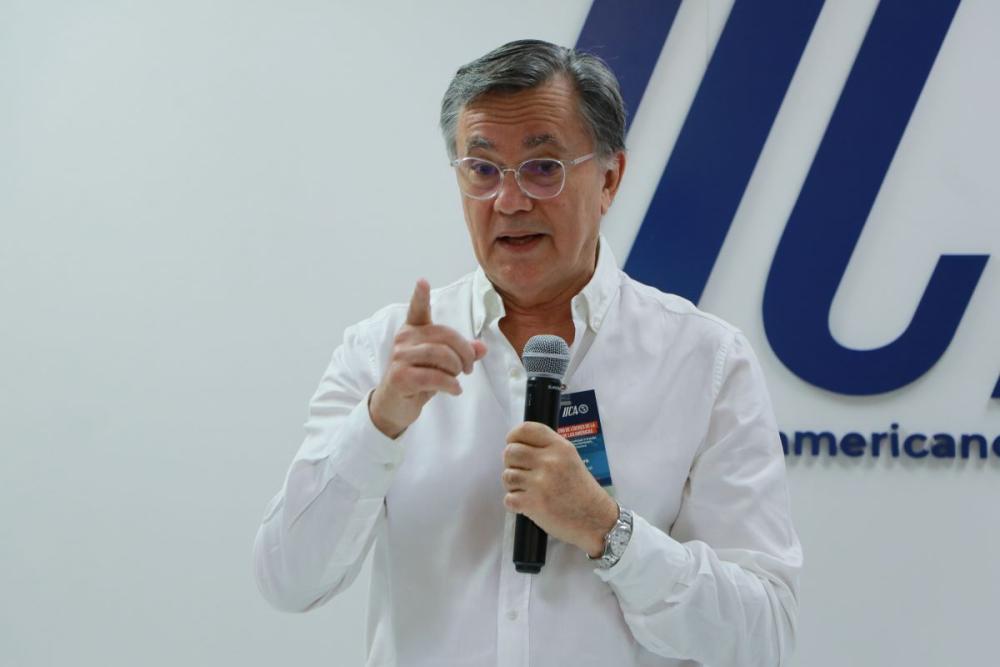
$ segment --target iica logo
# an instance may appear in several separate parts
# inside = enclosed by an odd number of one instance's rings
[[[572,404],[564,407],[562,411],[561,417],[569,417],[573,416],[584,415],[589,412],[589,407],[587,404],[573,405]]]
[[[845,395],[872,395],[895,390],[918,379],[938,361],[951,342],[990,255],[941,255],[907,328],[897,339],[877,349],[855,350],[837,343],[829,329],[829,309],[904,131],[959,4],[959,0],[882,0],[874,15],[776,249],[764,291],[763,320],[767,338],[776,355],[793,373],[811,384]],[[763,3],[735,2],[651,201],[625,266],[636,279],[698,302],[823,5],[822,0],[789,0]],[[681,1],[657,0],[630,4],[628,13],[614,0],[594,0],[576,47],[607,57],[619,75],[627,108],[637,109]],[[992,396],[1000,398],[1000,380]]]

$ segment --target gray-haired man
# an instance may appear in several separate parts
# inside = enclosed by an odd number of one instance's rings
[[[596,58],[541,41],[516,41],[460,68],[444,97],[441,120],[479,270],[435,291],[419,280],[409,304],[391,305],[347,330],[311,403],[306,438],[265,515],[255,546],[258,583],[267,600],[279,608],[302,612],[322,604],[351,584],[369,550],[375,550],[369,605],[368,665],[777,665],[785,661],[794,641],[801,549],[790,518],[783,457],[767,391],[756,359],[741,331],[676,297],[636,282],[620,271],[598,230],[625,173],[623,104],[614,75]],[[539,333],[559,335],[572,346],[565,390],[596,416],[585,424],[608,470],[597,476],[568,438],[540,424],[522,423],[526,379],[519,358],[526,340]],[[528,516],[551,536],[546,567],[537,576],[517,573],[511,558],[514,512]]]

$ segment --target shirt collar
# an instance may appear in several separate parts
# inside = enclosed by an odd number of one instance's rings
[[[586,322],[587,326],[596,333],[606,317],[611,301],[619,286],[619,273],[616,260],[604,236],[600,234],[597,266],[591,279],[583,289],[572,298],[571,305],[574,319],[579,319]],[[501,298],[480,265],[476,270],[473,277],[472,322],[475,337],[480,337],[483,328],[489,323],[505,315],[505,310]]]

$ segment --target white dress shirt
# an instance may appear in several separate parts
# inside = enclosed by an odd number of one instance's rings
[[[368,665],[399,667],[589,665],[605,667],[666,665],[771,666],[785,663],[794,643],[801,548],[791,520],[783,454],[769,397],[757,360],[742,332],[681,298],[638,283],[619,270],[603,237],[594,277],[571,302],[575,329],[566,392],[595,389],[616,499],[635,513],[634,533],[618,564],[602,571],[578,548],[550,538],[546,564],[539,575],[517,573],[512,562],[514,516],[503,507],[502,456],[506,434],[523,419],[526,378],[520,359],[498,327],[505,306],[481,269],[431,293],[433,321],[485,342],[489,352],[461,382],[461,396],[435,395],[414,423],[394,441],[372,426],[366,399],[387,368],[395,335],[404,322],[407,304],[391,305],[347,329],[311,401],[305,439],[289,468],[282,490],[269,503],[254,545],[256,579],[263,596],[278,609],[303,612],[323,604],[353,582],[369,550],[374,548],[367,626]]]

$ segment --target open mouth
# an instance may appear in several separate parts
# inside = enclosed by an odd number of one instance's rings
[[[514,248],[526,248],[533,245],[543,238],[544,234],[527,234],[529,235],[506,236],[501,236],[496,239],[502,245]]]

